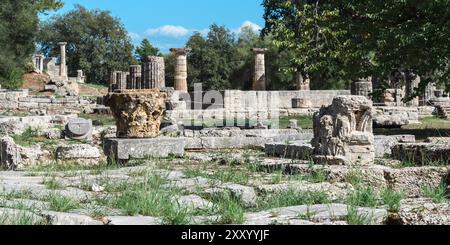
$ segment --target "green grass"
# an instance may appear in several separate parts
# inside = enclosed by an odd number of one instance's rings
[[[200,166],[191,167],[187,167],[183,172],[187,178],[202,177],[207,178],[213,181],[217,181],[222,183],[226,183],[231,182],[244,185],[248,184],[251,172],[246,168],[248,167],[243,168],[239,166],[228,165],[224,167],[215,165],[209,165],[209,163],[205,163]],[[209,171],[209,167],[213,167],[211,166],[217,167]]]
[[[22,190],[20,191],[15,191],[7,193],[2,193],[1,192],[0,197],[7,200],[16,199],[32,199],[32,192],[29,190]]]
[[[21,146],[27,147],[35,145],[40,144],[44,145],[44,147],[49,146],[56,145],[58,141],[56,140],[52,140],[44,138],[39,135],[39,129],[36,129],[29,127],[21,134],[12,136],[12,139],[13,137],[15,143]]]
[[[380,194],[384,204],[387,206],[389,212],[396,213],[398,213],[400,209],[401,203],[401,202],[404,197],[405,196],[403,192],[397,192],[392,190],[392,189],[387,188],[383,190],[382,190],[381,194]]]
[[[59,212],[68,212],[68,211],[80,208],[80,204],[78,202],[71,198],[55,193],[52,193],[47,196],[47,201],[49,202],[51,210]]]
[[[189,221],[189,210],[181,207],[173,201],[177,194],[176,190],[166,187],[167,181],[159,176],[155,175],[148,175],[145,182],[130,185],[126,190],[116,196],[112,201],[114,207],[123,210],[128,215],[139,215],[161,217],[164,223],[174,225],[187,224]]]
[[[350,171],[345,177],[345,181],[356,187],[360,186],[363,182],[364,180],[364,176],[361,170],[356,168],[351,170]]]
[[[347,221],[348,225],[369,225],[372,223],[372,219],[366,214],[360,214],[358,211],[358,207],[352,206],[351,205],[347,207],[347,213],[348,211],[347,217]]]
[[[439,184],[441,185],[435,186],[430,186],[430,185],[422,187],[422,193],[424,196],[424,197],[432,199],[433,202],[439,204],[437,203],[441,203],[447,200],[448,196],[446,192],[446,185],[443,183]]]
[[[116,122],[113,116],[111,115],[90,114],[89,114],[80,114],[79,117],[81,118],[88,119],[92,120],[94,125],[97,126],[112,126],[116,124]]]
[[[27,210],[16,210],[17,213],[13,213],[1,212],[0,210],[0,225],[18,225],[22,226],[37,225],[46,225],[47,223],[44,218],[40,217],[36,215],[32,212]]]
[[[48,179],[45,179],[43,183],[45,185],[47,189],[52,190],[60,190],[64,188],[63,184],[56,179],[56,177],[52,177]]]
[[[371,187],[357,187],[355,190],[350,193],[349,194],[346,201],[348,205],[352,206],[363,207],[368,207],[373,208],[377,207],[379,202],[379,198],[376,191]]]
[[[120,168],[120,165],[116,164],[109,164],[106,162],[102,162],[95,166],[84,166],[72,161],[64,161],[66,162],[58,161],[53,161],[49,164],[39,164],[28,168],[25,170],[29,173],[36,174],[40,172],[48,173],[49,174],[59,172],[68,172],[73,175],[76,175],[76,171],[92,171],[91,174],[100,175],[103,171],[110,170],[114,170]]]
[[[304,205],[308,205],[325,204],[330,203],[329,196],[324,192],[319,191],[315,192],[311,191],[301,192],[291,189],[287,191],[269,195],[266,197],[258,200],[257,211],[266,210],[276,208],[293,206]]]
[[[220,220],[216,223],[221,224],[242,224],[244,221],[244,216],[245,210],[243,206],[240,201],[231,196],[229,193],[222,193],[213,196],[212,200],[214,204],[214,208],[216,209],[218,214],[220,215]]]

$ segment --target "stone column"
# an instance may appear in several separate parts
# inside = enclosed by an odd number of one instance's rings
[[[406,97],[410,97],[415,93],[417,88],[419,87],[421,80],[420,76],[410,72],[407,72],[405,76],[406,80]],[[419,97],[416,96],[411,100],[406,103],[408,105],[406,106],[414,107],[418,107],[419,105]]]
[[[298,72],[297,71],[295,81],[296,79],[297,90],[302,91],[309,91],[310,89],[310,80],[308,76],[303,74],[304,73]]]
[[[127,89],[144,89],[143,85],[142,87],[141,76],[142,76],[141,67],[140,65],[131,65],[129,69],[129,82],[127,85]]]
[[[116,90],[117,82],[117,71],[115,71],[111,73],[110,80],[109,92],[114,92]]]
[[[192,50],[188,48],[173,48],[169,50],[172,52],[175,57],[175,77],[174,86],[176,91],[181,91],[188,92],[187,75],[188,77],[187,70],[187,54]]]
[[[77,70],[77,82],[79,83],[83,83],[85,82],[85,78],[83,72],[83,70]]]
[[[250,50],[252,51],[254,55],[253,68],[253,90],[258,91],[265,91],[266,89],[266,83],[265,62],[265,52],[268,50],[264,48],[254,48]]]
[[[57,44],[60,46],[60,60],[61,58],[60,65],[60,71],[59,75],[64,79],[67,79],[67,73],[66,56],[66,47],[67,43],[65,42],[61,42]]]
[[[165,66],[164,57],[150,56],[148,58],[148,62],[143,65],[142,68],[142,78],[145,89],[152,89],[156,88],[161,89],[165,87]],[[187,84],[186,87],[187,89]]]
[[[368,78],[366,79],[357,79],[352,82],[351,87],[351,94],[354,95],[360,96],[364,96],[369,99],[371,99],[371,96],[370,96],[373,91],[373,87],[372,78]]]
[[[126,88],[127,82],[127,73],[118,71],[120,72],[116,72],[116,80],[117,84],[116,89],[117,91],[121,92],[125,91],[127,87]]]
[[[40,72],[43,73],[44,71],[44,59],[45,59],[44,55],[39,55],[40,60],[39,67]]]

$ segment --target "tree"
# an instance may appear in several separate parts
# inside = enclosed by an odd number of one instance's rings
[[[2,0],[0,4],[0,84],[5,88],[17,88],[21,86],[22,82],[22,75],[27,66],[31,62],[31,57],[35,50],[34,45],[38,29],[38,25],[39,21],[38,14],[61,7],[62,3],[56,0],[36,0],[32,1],[22,0]]]
[[[148,39],[146,38],[141,42],[140,46],[137,47],[135,51],[135,58],[141,62],[142,63],[146,63],[148,60],[148,56],[161,56],[160,50],[152,45]]]
[[[327,81],[347,81],[359,77],[372,76],[384,78],[396,69],[423,76],[422,88],[432,80],[443,82],[449,85],[449,73],[450,17],[450,2],[446,0],[437,0],[423,1],[413,0],[397,1],[393,0],[383,1],[350,1],[288,0],[284,1],[272,0],[264,0],[266,26],[264,32],[274,34],[274,44],[282,49],[290,50],[294,55],[292,62],[296,71],[322,78]]]
[[[232,71],[236,63],[233,59],[235,50],[234,47],[234,37],[230,30],[224,27],[212,24],[206,38],[203,38],[200,33],[196,33],[188,40],[187,45],[192,51],[188,58],[189,60],[189,72],[190,74],[188,79],[191,89],[194,83],[202,83],[204,89],[208,89],[221,90],[230,88],[231,84],[230,80]]]
[[[133,46],[122,23],[118,19],[111,16],[110,12],[99,10],[89,10],[77,4],[75,9],[63,15],[56,16],[41,25],[39,41],[44,54],[58,56],[59,50],[58,42],[64,41],[68,43],[67,50],[67,54],[69,69],[69,74],[75,75],[76,70],[81,69],[85,72],[88,83],[98,83],[107,84],[112,71],[117,70],[127,70],[130,64],[135,62],[132,54]]]

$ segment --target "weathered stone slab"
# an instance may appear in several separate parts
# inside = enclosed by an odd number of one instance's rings
[[[298,141],[294,142],[285,142],[273,143],[269,143],[265,145],[265,151],[267,156],[277,157],[291,159],[295,159],[310,160],[312,156],[314,150],[311,145],[307,142],[303,141]]]
[[[375,155],[377,158],[390,157],[392,153],[392,147],[393,147],[399,143],[414,143],[416,142],[415,137],[414,135],[404,135],[388,136],[384,136],[379,135],[375,136],[374,144],[375,148]]]
[[[44,211],[42,215],[45,215],[49,221],[50,224],[55,225],[104,225],[104,223],[100,221],[95,220],[88,216],[84,215],[77,214],[67,213],[48,211]]]
[[[111,216],[106,218],[107,221],[108,219],[107,225],[121,225],[129,226],[148,225],[159,225],[163,222],[160,219],[152,217],[138,216]]]
[[[180,208],[184,208],[193,210],[198,209],[206,209],[211,208],[213,207],[213,203],[209,202],[210,201],[204,199],[199,196],[195,195],[188,195],[186,196],[178,196],[174,198],[173,202],[177,203],[179,207]]]
[[[113,159],[123,161],[121,160],[139,159],[164,157],[173,156],[184,156],[185,140],[181,138],[164,138],[142,139],[122,139],[114,138],[112,139],[106,139],[104,143],[104,149],[105,155],[109,157],[111,161]]]
[[[450,172],[448,167],[410,167],[412,168],[392,169],[389,168],[384,170],[384,175],[387,183],[389,187],[396,191],[400,191],[404,193],[409,197],[420,197],[423,195],[422,191],[424,187],[436,187],[445,181]]]
[[[406,125],[419,123],[419,113],[417,107],[375,107],[373,122],[375,127],[400,127]]]
[[[410,162],[419,165],[434,165],[434,163],[445,163],[450,164],[450,144],[439,144],[421,143],[411,144],[405,143],[395,145],[392,149],[392,157],[397,160]]]
[[[59,146],[56,151],[56,156],[58,160],[71,160],[76,161],[84,165],[93,165],[97,164],[101,156],[99,149],[90,145],[84,144],[78,144],[74,145]]]
[[[343,204],[325,204],[323,205],[305,205],[274,209],[257,213],[245,213],[245,225],[261,225],[284,224],[288,225],[297,224],[309,225],[316,224],[336,224],[337,220],[345,222],[337,224],[346,224],[349,207]],[[365,217],[365,222],[368,224],[381,225],[385,223],[388,217],[388,212],[383,209],[357,208],[356,211],[361,217]],[[310,219],[308,220],[301,220],[301,216]]]
[[[445,202],[438,204],[434,203],[429,199],[406,199],[401,202],[400,210],[398,214],[398,223],[402,225],[450,225],[450,202]]]

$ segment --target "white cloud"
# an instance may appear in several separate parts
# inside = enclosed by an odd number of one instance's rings
[[[141,37],[138,33],[130,32],[129,31],[128,36],[133,40],[137,40],[141,39]]]
[[[249,27],[256,33],[259,33],[263,28],[257,24],[247,20],[247,21],[244,22],[238,30],[234,30],[234,32],[239,33],[241,33],[244,28]]]
[[[163,25],[165,26],[160,26],[162,27],[148,29],[145,33],[150,36],[162,36],[178,38],[181,37],[188,35],[191,31],[181,26],[167,25]]]

